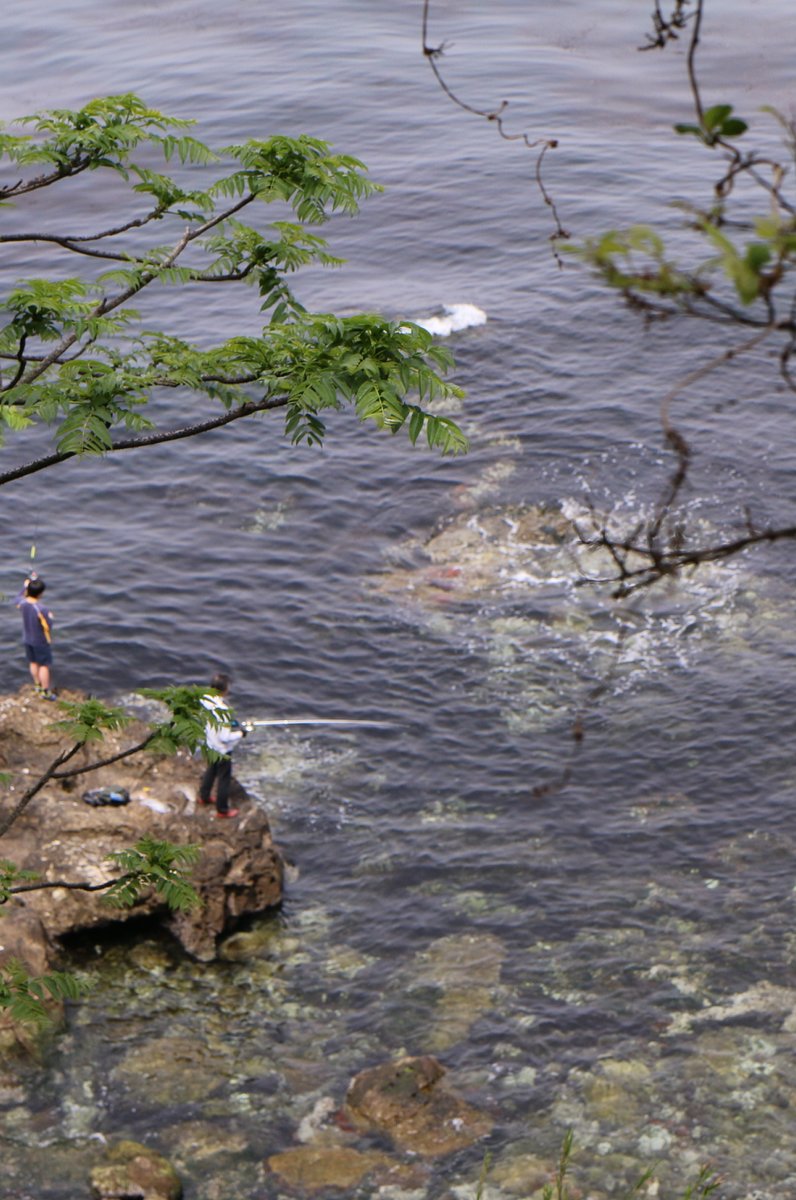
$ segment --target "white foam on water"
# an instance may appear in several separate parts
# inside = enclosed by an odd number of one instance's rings
[[[435,336],[446,337],[466,329],[482,325],[488,321],[486,311],[468,302],[442,306],[443,315],[418,318],[414,322]]]

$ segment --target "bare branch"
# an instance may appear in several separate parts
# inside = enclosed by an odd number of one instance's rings
[[[136,745],[106,758],[78,768],[74,768],[64,771],[55,771],[51,778],[60,780],[90,772],[128,758],[146,749],[158,736],[159,730],[153,730],[149,735]]]
[[[510,104],[505,99],[495,109],[483,109],[475,107],[459,97],[447,83],[438,65],[446,49],[445,42],[433,48],[428,41],[428,31],[431,0],[424,0],[422,20],[422,51],[442,91],[456,106],[469,113],[493,123],[496,127],[500,137],[507,141],[521,141],[526,148],[533,150],[541,147],[535,166],[535,178],[545,204],[549,207],[555,223],[555,228],[550,241],[570,238],[570,234],[562,225],[556,205],[542,182],[541,170],[545,152],[558,146],[558,139],[543,136],[533,137],[526,132],[510,133],[505,126],[504,116]],[[554,256],[559,266],[563,267],[563,261],[553,246]]]
[[[0,817],[0,838],[5,835],[14,823],[25,810],[31,801],[56,774],[58,768],[68,761],[85,745],[85,741],[80,741],[57,756],[44,773],[35,783],[30,786],[11,811],[4,817]]]
[[[106,890],[128,876],[122,876],[96,884],[83,883],[60,880],[34,882],[12,886],[8,888],[8,894],[16,894],[49,889],[79,890],[89,892]]]

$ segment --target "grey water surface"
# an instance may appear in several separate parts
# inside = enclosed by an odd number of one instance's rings
[[[726,1175],[720,1196],[771,1200],[796,1193],[796,1081],[792,696],[795,576],[787,549],[764,551],[616,607],[607,587],[587,586],[572,555],[546,546],[532,563],[489,541],[491,585],[463,597],[451,559],[427,589],[427,541],[446,533],[475,538],[484,521],[594,500],[625,516],[654,501],[667,477],[658,406],[671,383],[730,343],[726,334],[672,325],[647,328],[574,266],[560,271],[550,251],[551,216],[534,183],[535,155],[449,104],[420,53],[421,5],[373,0],[116,3],[13,0],[4,16],[0,118],[131,89],[164,111],[198,119],[198,136],[218,147],[247,136],[310,132],[363,159],[386,189],[354,220],[335,218],[326,231],[345,268],[310,272],[297,291],[312,309],[423,318],[457,303],[480,307],[488,320],[451,336],[471,454],[448,461],[335,416],[323,451],[289,447],[275,421],[239,424],[200,439],[98,462],[70,463],[3,489],[3,591],[13,595],[35,542],[58,621],[59,682],[116,696],[172,680],[201,681],[222,664],[233,671],[238,709],[252,715],[385,718],[388,729],[267,731],[245,746],[238,773],[266,809],[294,870],[281,913],[256,925],[246,951],[210,968],[179,960],[169,944],[98,945],[88,969],[95,987],[48,1058],[0,1085],[0,1144],[9,1199],[66,1200],[88,1194],[87,1171],[107,1140],[129,1137],[154,1145],[178,1164],[189,1200],[242,1200],[287,1194],[263,1165],[268,1156],[299,1142],[327,1101],[339,1107],[350,1075],[392,1053],[437,1053],[470,1100],[494,1114],[492,1197],[524,1195],[522,1170],[554,1160],[567,1127],[575,1128],[579,1179],[593,1197],[612,1196],[653,1161],[672,1190],[709,1160]],[[451,43],[441,63],[454,89],[476,107],[510,100],[509,127],[559,139],[543,173],[565,226],[578,237],[643,220],[678,226],[670,196],[709,197],[704,149],[677,141],[670,126],[689,117],[683,43],[642,55],[648,6],[601,1],[434,4],[430,41]],[[690,494],[695,519],[726,530],[748,502],[759,520],[794,521],[792,400],[778,388],[775,363],[762,348],[710,378],[677,413],[697,449]],[[762,146],[776,144],[775,126],[756,111],[765,102],[790,107],[796,10],[787,2],[708,4],[702,62],[710,102],[733,102]],[[258,328],[254,299],[174,291],[159,294],[152,315],[175,331],[210,340]],[[439,1165],[414,1196],[474,1196],[484,1145]],[[5,624],[4,691],[26,680],[12,608]],[[571,721],[581,710],[586,733],[565,788],[555,786],[572,755]],[[49,254],[28,252],[5,273],[9,279],[53,266]],[[71,217],[37,198],[30,213],[66,228]],[[90,203],[100,217],[115,200],[97,185]],[[25,440],[4,447],[2,461],[24,461]]]

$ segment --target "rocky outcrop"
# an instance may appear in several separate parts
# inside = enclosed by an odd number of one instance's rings
[[[239,789],[233,798],[242,811],[237,820],[217,821],[213,810],[197,806],[195,793],[202,765],[183,753],[168,757],[142,753],[86,775],[51,781],[32,801],[0,841],[0,856],[49,885],[46,889],[27,892],[0,910],[0,963],[16,957],[35,975],[51,966],[54,942],[64,935],[144,915],[154,915],[172,931],[189,954],[205,962],[215,957],[217,937],[244,914],[262,911],[281,902],[283,875],[282,857],[272,840],[267,816]],[[192,912],[172,913],[154,893],[128,909],[110,908],[100,890],[91,892],[68,886],[76,883],[99,885],[115,875],[109,855],[132,846],[143,837],[201,847],[201,856],[191,878],[203,903]],[[0,813],[7,813],[68,743],[57,723],[64,713],[26,686],[16,695],[0,698],[0,760],[11,777],[0,802]],[[144,739],[148,727],[137,722],[82,749],[73,762],[77,765],[106,758]],[[92,807],[83,800],[84,791],[104,787],[128,790],[131,800],[124,806]]]

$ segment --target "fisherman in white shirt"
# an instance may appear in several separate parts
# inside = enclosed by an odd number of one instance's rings
[[[231,682],[229,675],[219,672],[211,680],[211,691],[202,697],[201,704],[213,716],[206,724],[205,739],[207,748],[217,756],[208,763],[199,787],[198,802],[204,805],[213,804],[211,792],[216,783],[216,818],[233,818],[239,815],[239,810],[228,806],[232,772],[231,752],[247,732],[235,718],[227,700]]]

